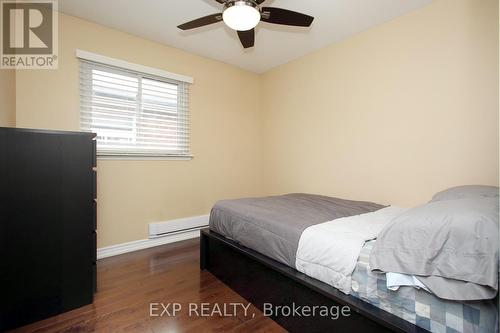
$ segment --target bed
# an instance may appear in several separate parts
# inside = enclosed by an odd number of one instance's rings
[[[456,302],[443,300],[425,291],[410,287],[400,287],[398,291],[389,291],[385,286],[385,274],[378,274],[370,271],[367,261],[377,235],[393,217],[402,213],[403,209],[371,203],[304,194],[291,194],[283,196],[230,200],[217,203],[211,213],[210,230],[202,231],[201,262],[202,269],[207,269],[258,307],[262,309],[267,302],[275,304],[324,304],[330,306],[350,306],[353,315],[335,319],[319,317],[297,317],[270,315],[273,319],[290,331],[303,332],[307,326],[307,331],[342,330],[354,330],[420,332],[494,332],[498,321],[496,301]],[[336,268],[333,275],[330,270],[325,263]],[[306,234],[311,238],[308,244]]]

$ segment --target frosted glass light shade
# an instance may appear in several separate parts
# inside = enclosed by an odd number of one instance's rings
[[[239,31],[245,31],[253,29],[260,22],[261,15],[258,9],[248,4],[244,1],[236,1],[233,6],[226,8],[223,14],[223,19],[226,25],[230,27],[231,29]]]

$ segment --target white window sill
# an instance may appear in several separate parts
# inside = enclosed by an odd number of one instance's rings
[[[191,160],[195,157],[191,155],[187,156],[144,156],[122,155],[99,155],[98,153],[97,158],[99,160],[126,160],[131,161],[135,160],[139,161],[152,160],[156,161],[160,160],[179,161],[187,161]]]

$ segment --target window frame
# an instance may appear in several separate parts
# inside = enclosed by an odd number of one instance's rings
[[[178,111],[181,107],[183,112],[179,113],[179,117],[183,117],[182,121],[178,121],[185,129],[176,137],[185,143],[186,151],[177,153],[164,151],[147,150],[147,148],[127,149],[119,150],[107,149],[104,147],[99,148],[99,144],[97,144],[97,155],[98,159],[117,159],[156,160],[160,159],[177,160],[189,160],[194,157],[191,153],[189,125],[189,86],[195,81],[190,77],[168,72],[154,68],[135,64],[116,59],[103,56],[80,50],[76,50],[76,55],[79,60],[79,71],[83,68],[82,62],[87,64],[84,66],[96,66],[96,68],[108,69],[112,73],[126,75],[137,78],[136,112],[140,114],[144,107],[142,97],[143,80],[151,80],[169,84],[177,85],[177,89],[183,89],[178,92],[177,101],[177,105],[183,105],[178,107]],[[79,83],[80,100],[79,111],[80,117],[82,117],[83,104],[87,103],[92,100],[92,96],[86,96],[82,93],[83,79],[79,78]],[[93,88],[92,82],[86,85]],[[83,125],[80,121],[80,128],[82,131]],[[80,72],[80,76],[84,74]],[[181,144],[180,148],[184,148]]]

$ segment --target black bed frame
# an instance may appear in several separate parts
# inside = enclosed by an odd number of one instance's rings
[[[200,268],[210,272],[236,292],[262,311],[265,303],[270,303],[274,306],[292,306],[293,302],[296,306],[320,306],[336,307],[350,306],[350,316],[340,316],[335,321],[328,316],[269,316],[277,323],[290,332],[367,332],[428,332],[428,331],[359,299],[352,296],[346,295],[336,289],[248,248],[242,246],[208,229],[203,229],[201,233],[200,252]]]

